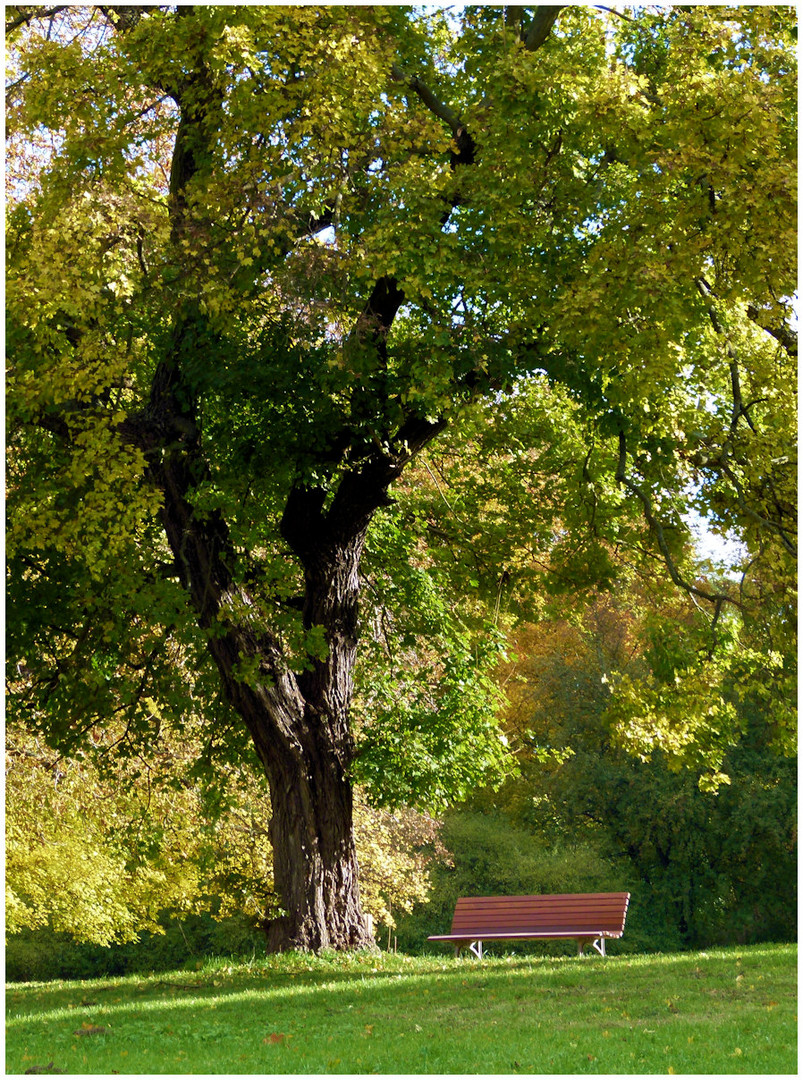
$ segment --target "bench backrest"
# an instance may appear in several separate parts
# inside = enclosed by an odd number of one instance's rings
[[[593,894],[567,894],[503,897],[471,897],[458,899],[454,915],[451,934],[455,934],[510,933],[522,932],[557,933],[589,932],[620,936],[623,931],[630,893],[597,893]]]

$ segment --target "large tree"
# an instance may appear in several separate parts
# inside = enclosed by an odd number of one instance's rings
[[[284,911],[270,926],[271,947],[354,947],[371,941],[360,906],[352,823],[354,733],[350,722],[365,544],[392,519],[390,490],[408,466],[478,398],[500,401],[530,374],[556,390],[550,417],[560,427],[581,413],[587,440],[579,505],[565,504],[558,540],[573,519],[598,527],[605,507],[620,521],[622,503],[639,510],[672,580],[720,618],[723,606],[753,599],[747,571],[740,589],[711,590],[684,575],[682,509],[692,493],[717,526],[736,528],[777,579],[795,551],[792,297],[795,281],[793,11],[775,7],[632,8],[619,14],[591,7],[468,7],[458,16],[400,7],[7,7],[10,48],[8,287],[10,533],[13,688],[29,719],[57,745],[71,745],[111,713],[126,720],[125,747],[158,731],[159,703],[182,691],[205,716],[210,739],[241,753],[247,732],[269,781],[275,885]],[[499,743],[470,689],[468,650],[429,664],[448,689],[434,698],[433,739],[445,757],[463,734],[462,785],[499,757]],[[225,704],[216,703],[205,657],[212,660]]]

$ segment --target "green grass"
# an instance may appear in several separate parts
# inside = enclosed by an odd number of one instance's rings
[[[7,1074],[49,1065],[68,1073],[615,1073],[796,1073],[796,947],[788,944],[668,955],[615,955],[615,944],[608,958],[489,956],[483,961],[373,954],[319,957],[291,954],[243,963],[210,961],[200,971],[77,982],[12,984],[7,987]]]

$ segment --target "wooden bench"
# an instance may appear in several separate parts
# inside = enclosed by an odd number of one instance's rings
[[[531,896],[460,898],[457,902],[450,934],[429,936],[428,940],[452,942],[457,957],[465,946],[481,960],[483,941],[552,939],[571,938],[577,940],[580,956],[586,944],[590,944],[605,957],[605,939],[622,937],[630,893],[612,893],[537,895]]]

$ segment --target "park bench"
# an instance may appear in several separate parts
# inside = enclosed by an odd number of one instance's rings
[[[465,946],[481,960],[483,941],[555,939],[568,938],[577,940],[580,956],[586,944],[590,944],[605,957],[605,939],[622,937],[630,893],[616,893],[568,894],[504,897],[471,897],[458,899],[450,934],[429,936],[428,940],[450,942],[454,945],[456,957]]]

